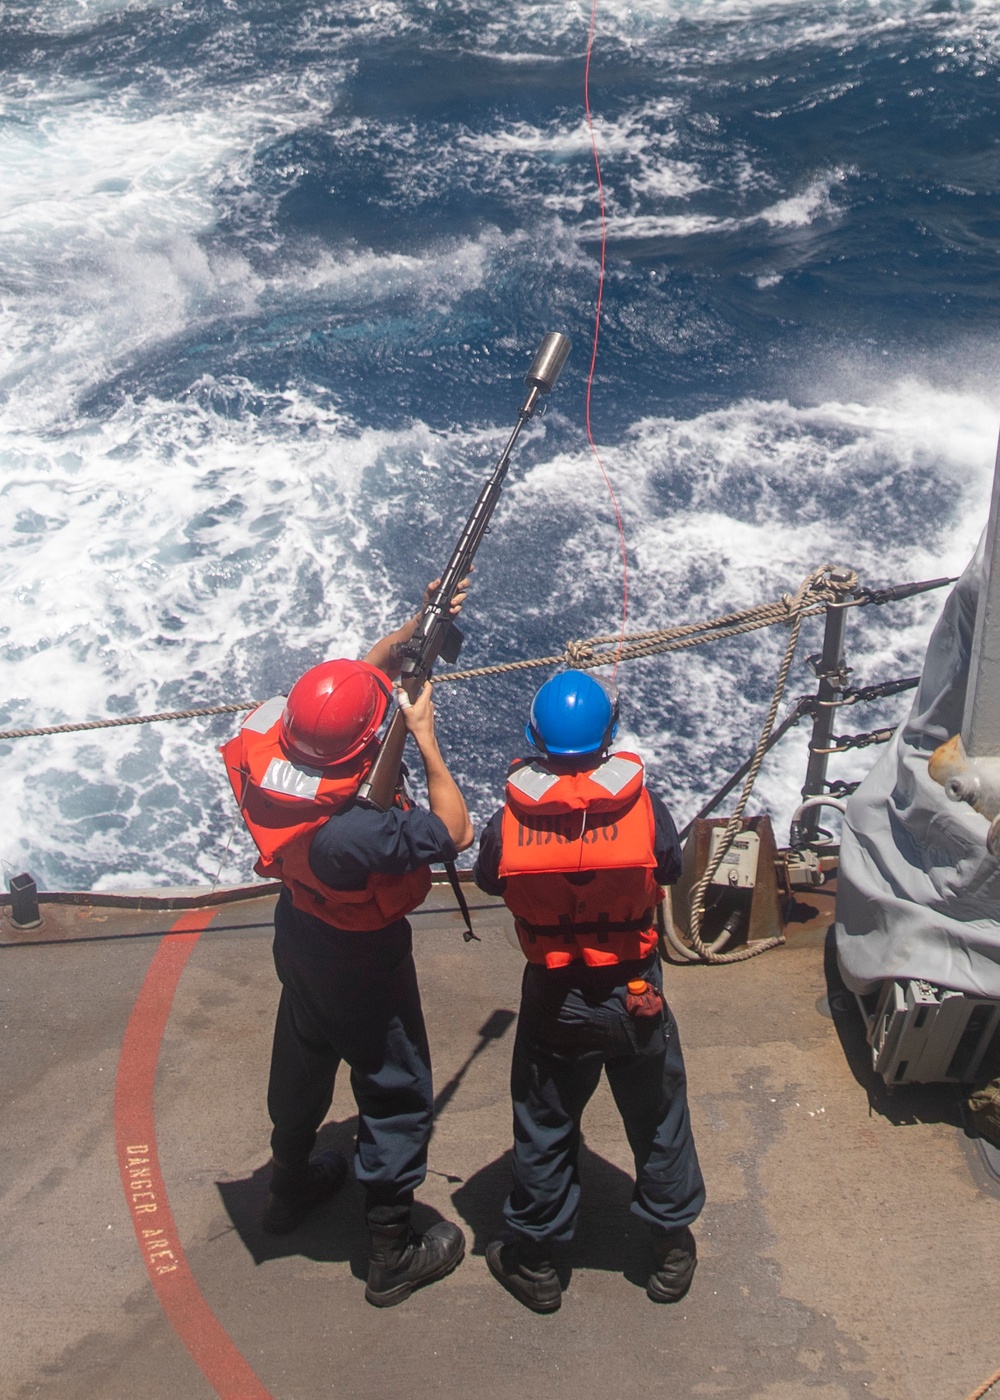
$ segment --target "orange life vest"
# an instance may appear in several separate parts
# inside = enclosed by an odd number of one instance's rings
[[[513,913],[519,941],[527,959],[554,969],[580,959],[591,968],[644,959],[655,949],[654,913],[664,894],[655,879],[655,819],[650,799],[643,784],[643,764],[636,755],[620,751],[590,769],[559,774],[541,760],[513,767],[506,788],[499,875],[507,879],[503,899]]]
[[[421,905],[432,887],[428,866],[404,875],[371,874],[362,890],[336,890],[317,878],[308,862],[313,836],[328,819],[352,800],[372,762],[371,750],[346,763],[320,769],[290,761],[279,744],[278,731],[285,698],[280,695],[262,704],[246,719],[239,733],[220,748],[244,820],[261,856],[253,869],[263,877],[280,879],[289,891],[295,907],[345,931],[378,931]]]

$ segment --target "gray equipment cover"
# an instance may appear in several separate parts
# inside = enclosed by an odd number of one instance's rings
[[[863,995],[885,979],[921,979],[945,988],[1000,999],[1000,862],[986,851],[988,820],[965,803],[949,801],[943,787],[928,776],[928,759],[935,748],[961,731],[984,553],[984,536],[970,565],[956,584],[933,631],[910,715],[849,801],[843,825],[836,913],[836,944],[840,969],[848,988]]]

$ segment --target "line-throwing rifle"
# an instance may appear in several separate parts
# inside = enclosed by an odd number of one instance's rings
[[[411,700],[416,700],[440,655],[450,664],[457,659],[463,638],[451,617],[451,604],[461,582],[465,579],[496,507],[517,437],[538,408],[540,399],[553,389],[571,347],[568,337],[551,331],[544,336],[524,378],[529,391],[519,411],[517,422],[490,478],[482,489],[438,585],[426,607],[409,642],[405,645],[399,682]],[[400,711],[395,712],[371,769],[356,796],[360,803],[386,812],[395,800],[407,731]],[[449,871],[461,907],[465,904],[453,867]],[[467,928],[466,938],[473,936],[467,910],[463,907]]]
[[[404,658],[398,683],[413,701],[418,697],[439,655],[450,664],[457,659],[463,637],[451,617],[451,603],[460,583],[466,577],[494,512],[507,471],[511,452],[524,424],[533,416],[541,397],[553,389],[570,349],[570,341],[562,334],[551,332],[544,336],[524,380],[530,391],[518,412],[518,421],[490,477],[480,493],[435,592],[424,609],[414,633],[402,651]],[[395,712],[373,764],[359,790],[357,801],[385,812],[392,806],[397,792],[401,761],[407,733],[401,712]]]

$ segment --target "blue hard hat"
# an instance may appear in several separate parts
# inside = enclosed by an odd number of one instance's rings
[[[582,755],[601,751],[610,743],[618,728],[618,707],[617,690],[612,684],[580,671],[571,670],[557,675],[540,687],[533,700],[525,732],[529,741],[544,753],[555,755]]]

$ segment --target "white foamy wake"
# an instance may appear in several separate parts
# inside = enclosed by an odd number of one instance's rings
[[[0,271],[18,293],[6,303],[0,351],[0,390],[6,395],[6,422],[30,426],[61,419],[77,397],[156,344],[219,316],[250,314],[264,290],[246,259],[232,249],[214,252],[200,241],[218,220],[217,190],[222,181],[244,178],[256,144],[310,120],[309,112],[292,111],[278,83],[273,91],[241,91],[226,102],[181,110],[155,110],[111,96],[57,89],[35,95],[22,106],[21,121],[6,133],[0,169],[5,195],[0,222]]]
[[[1,629],[6,684],[0,728],[17,728],[260,698],[287,688],[303,669],[329,654],[360,654],[419,598],[419,583],[381,553],[380,521],[403,512],[410,476],[437,475],[454,450],[420,425],[395,434],[357,429],[326,402],[290,392],[269,397],[237,383],[200,386],[207,398],[225,389],[230,412],[218,413],[193,393],[185,403],[128,405],[105,422],[64,434],[55,448],[36,441],[33,458],[7,477],[0,543],[3,592],[14,600]],[[10,865],[28,865],[49,886],[97,882],[105,887],[211,878],[216,874],[230,820],[215,746],[238,722],[224,719],[3,744],[5,791],[16,816],[7,827],[1,857]],[[246,842],[239,836],[226,875],[248,873]],[[256,414],[231,412],[244,393],[252,396]],[[407,600],[394,593],[393,580],[412,586]],[[472,435],[460,445],[474,455]]]
[[[4,393],[6,428],[30,433],[72,419],[75,401],[142,357],[223,319],[227,324],[277,309],[284,315],[321,303],[349,315],[403,297],[419,311],[443,310],[467,289],[481,285],[500,240],[490,228],[470,240],[442,241],[424,255],[288,247],[279,269],[261,274],[231,241],[223,248],[207,238],[220,217],[219,187],[245,183],[256,146],[317,119],[315,110],[283,110],[283,92],[243,91],[228,107],[139,115],[109,112],[101,103],[68,107],[14,135],[0,160],[0,180],[6,188],[6,212],[0,215],[0,272],[18,291],[5,305],[0,350],[0,393]]]
[[[995,0],[969,0],[953,7],[915,6],[908,0],[833,0],[833,4],[813,0],[602,0],[596,16],[594,49],[598,62],[608,52],[651,60],[657,54],[666,69],[704,75],[748,58],[774,60],[812,47],[861,46],[900,33],[919,36],[944,62],[975,66],[995,63],[1000,49],[1000,19]],[[456,17],[464,16],[469,50],[516,63],[540,56],[565,57],[568,51],[585,51],[590,21],[590,6],[551,6],[528,1],[499,9],[483,0],[467,0],[454,8]]]
[[[680,130],[686,116],[684,104],[675,97],[635,103],[615,119],[597,111],[593,131],[602,171],[606,225],[610,243],[739,234],[759,226],[773,230],[798,229],[839,219],[838,190],[856,171],[837,165],[815,171],[798,186],[776,196],[773,175],[755,165],[746,153],[736,148],[721,159],[711,144],[703,154],[687,143],[682,156]],[[553,212],[580,241],[593,242],[601,235],[590,128],[579,115],[538,126],[521,120],[485,132],[452,125],[436,147],[422,150],[416,129],[396,128],[391,135],[400,157],[387,165],[402,198],[441,199],[457,185],[488,191],[527,214]],[[345,143],[373,149],[387,134],[378,129],[345,131]]]
[[[483,463],[497,449],[494,430],[439,435],[419,424],[401,431],[360,430],[319,395],[276,394],[252,415],[233,413],[245,385],[207,386],[185,403],[126,406],[109,420],[65,435],[8,477],[0,526],[3,589],[14,600],[3,627],[7,703],[0,710],[3,728],[262,697],[286,687],[308,665],[328,654],[361,654],[377,635],[407,614],[436,553],[443,553]],[[848,563],[870,584],[958,573],[970,556],[985,517],[995,434],[993,407],[978,395],[937,390],[916,380],[886,386],[868,401],[829,401],[805,408],[751,401],[690,420],[640,420],[622,442],[601,449],[620,497],[632,556],[630,629],[670,625],[730,611],[795,589],[822,562]],[[248,875],[249,845],[240,830],[227,850],[233,808],[214,746],[235,727],[235,720],[186,722],[3,744],[8,817],[1,857],[49,886],[172,884]],[[580,454],[546,453],[544,429],[534,430],[524,464],[511,477],[468,616],[469,664],[560,650],[566,638],[613,630],[618,606],[617,539],[597,467]],[[624,734],[643,754],[681,819],[749,752],[765,710],[784,634],[753,637],[622,667]],[[501,756],[522,748],[523,705],[541,675],[441,692],[451,752],[481,819],[493,808],[501,778]],[[858,610],[850,619],[849,660],[858,683],[915,673],[941,595],[895,608]],[[790,737],[766,763],[757,799],[774,814],[780,836],[797,798],[806,762],[802,740]],[[393,522],[412,512],[414,499],[428,504],[426,564],[392,557]],[[897,721],[906,701],[886,702],[881,712],[852,711],[851,729]],[[832,775],[849,779],[865,771],[872,751],[835,761]],[[814,688],[801,662],[790,677],[790,696]],[[819,649],[819,623],[808,624],[801,655]],[[210,391],[227,389],[230,412],[216,413]]]

